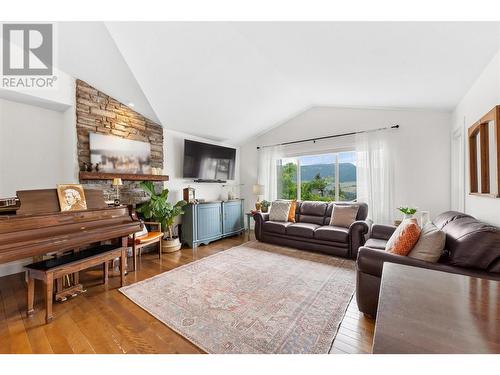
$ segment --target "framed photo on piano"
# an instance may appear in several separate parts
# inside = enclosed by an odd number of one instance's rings
[[[81,184],[62,184],[57,186],[57,191],[60,208],[62,212],[69,211],[87,210],[87,204],[83,187]]]

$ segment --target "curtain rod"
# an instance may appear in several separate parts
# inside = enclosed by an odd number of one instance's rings
[[[397,129],[401,126],[397,125],[393,125],[393,126],[382,128],[367,130],[340,134],[325,136],[314,138],[300,140],[287,142],[276,144],[271,145],[257,146],[257,150],[264,148],[279,146],[283,146],[293,144],[307,142],[311,142],[309,141],[315,142],[319,140],[341,137],[359,134],[392,129]]]

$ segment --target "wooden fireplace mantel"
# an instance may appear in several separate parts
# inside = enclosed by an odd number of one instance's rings
[[[120,178],[127,181],[168,181],[170,176],[164,175],[142,174],[111,173],[95,172],[87,172],[79,171],[79,180],[111,180],[115,178]]]

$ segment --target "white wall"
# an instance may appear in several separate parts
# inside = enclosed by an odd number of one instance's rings
[[[60,112],[20,103],[0,99],[0,197],[14,196],[17,190],[41,188],[51,188],[60,183],[73,181],[71,176],[65,173],[64,164],[68,157],[65,146],[70,141],[64,137],[65,131],[65,114]]]
[[[500,104],[500,50],[477,79],[467,93],[461,100],[455,109],[452,114],[451,132],[462,131],[464,135],[465,149],[464,155],[460,155],[456,149],[451,157],[454,159],[459,159],[461,163],[456,163],[455,168],[463,168],[466,172],[461,174],[463,181],[457,178],[452,181],[452,188],[458,192],[457,184],[465,184],[465,189],[462,189],[463,201],[465,208],[465,212],[482,220],[500,226],[500,199],[469,195],[469,186],[468,155],[467,129],[495,106]]]
[[[0,197],[8,197],[15,196],[17,190],[52,188],[61,183],[69,183],[78,181],[74,172],[77,165],[72,165],[72,161],[76,159],[76,133],[74,122],[71,123],[74,112],[71,108],[63,112],[23,103],[0,99]],[[0,265],[0,276],[21,272],[23,265],[29,263],[32,259],[27,259]]]
[[[450,121],[450,114],[446,112],[411,110],[342,108],[326,107],[314,107],[266,133],[248,142],[241,146],[241,168],[242,196],[246,198],[246,209],[250,210],[256,198],[252,193],[252,186],[257,180],[257,145],[264,145],[341,133],[384,127],[396,124],[400,124],[400,129],[390,131],[395,157],[395,204],[414,204],[422,210],[427,210],[434,216],[450,208],[450,135],[449,131]]]
[[[54,188],[57,184],[78,182],[78,167],[76,141],[75,110],[71,107],[63,112],[38,106],[44,101],[37,101],[37,105],[0,99],[0,197],[15,196],[17,190],[32,189]],[[164,129],[164,159],[165,173],[171,177],[164,185],[171,190],[170,201],[182,200],[182,189],[189,185],[195,188],[197,197],[209,200],[227,199],[227,189],[220,184],[198,183],[182,178],[183,149],[185,138],[210,143],[214,142],[182,133]],[[0,265],[0,276],[21,272],[23,265],[32,261],[28,259]],[[227,184],[237,185],[234,190],[239,197],[239,152],[237,151],[235,179]],[[65,100],[74,102],[74,86],[71,94],[73,98],[65,98]],[[47,108],[64,108],[52,103]],[[221,144],[230,147],[235,146]]]
[[[229,187],[219,183],[195,183],[191,180],[182,178],[183,166],[184,139],[188,139],[196,141],[217,144],[223,146],[237,148],[236,161],[235,180],[229,181],[225,185],[234,185],[234,191],[237,197],[239,197],[239,177],[240,173],[239,162],[239,151],[236,146],[221,143],[217,143],[213,141],[164,128],[164,160],[165,172],[169,177],[169,181],[164,184],[170,191],[169,200],[173,202],[183,199],[183,189],[188,186],[195,188],[196,198],[208,200],[214,200],[227,199]]]

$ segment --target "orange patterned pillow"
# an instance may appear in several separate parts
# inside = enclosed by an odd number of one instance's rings
[[[387,244],[386,251],[398,255],[407,256],[413,248],[419,239],[421,230],[414,218],[409,220],[404,220],[393,234],[389,240]]]
[[[289,212],[288,218],[288,222],[292,222],[295,223],[295,216],[296,212],[297,202],[296,200],[292,200],[291,202],[291,206]]]

